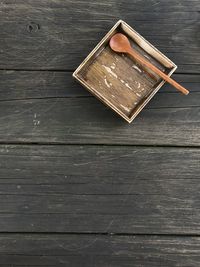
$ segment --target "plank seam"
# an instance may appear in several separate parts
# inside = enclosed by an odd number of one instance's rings
[[[52,236],[53,235],[58,236],[62,235],[63,236],[72,236],[76,235],[83,236],[89,236],[87,235],[94,236],[148,236],[161,237],[159,236],[168,237],[180,237],[185,238],[196,237],[200,237],[200,234],[194,234],[186,233],[182,234],[170,233],[126,233],[128,232],[120,233],[115,233],[107,232],[109,233],[93,232],[50,232],[0,232],[0,237],[1,239],[1,235],[21,235],[19,236],[26,235],[43,236],[48,236],[48,235]]]
[[[27,146],[27,147],[32,145],[33,146],[95,146],[104,147],[108,146],[112,147],[119,146],[128,147],[132,147],[139,148],[137,147],[154,148],[174,148],[179,149],[184,148],[193,149],[197,149],[197,151],[200,147],[200,145],[181,145],[161,144],[152,145],[148,144],[131,144],[109,143],[111,144],[103,143],[79,143],[51,142],[21,142],[9,141],[11,142],[4,141],[0,141],[0,146],[8,145],[23,146]],[[9,155],[7,154],[0,154],[1,155]],[[17,156],[21,156],[19,155],[14,155]],[[60,156],[58,157],[63,157],[61,156]]]

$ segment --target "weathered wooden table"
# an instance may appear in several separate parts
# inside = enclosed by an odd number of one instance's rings
[[[111,0],[94,1],[44,0],[1,0],[0,8],[0,162],[0,266],[85,266],[89,267],[154,266],[200,266],[200,85],[200,12],[200,0],[137,0],[133,1]],[[128,124],[103,105],[72,79],[72,72],[101,38],[119,18],[126,21],[176,63],[179,68],[173,77],[191,91],[187,98],[168,85],[165,85],[132,124]]]

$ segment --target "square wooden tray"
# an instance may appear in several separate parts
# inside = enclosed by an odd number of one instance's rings
[[[148,60],[164,72],[170,76],[176,70],[177,66],[138,33],[122,20],[119,20],[87,57],[73,73],[73,77],[77,80],[84,86],[94,95],[104,103],[115,111],[130,123],[150,100],[165,82],[164,80],[147,68],[143,67],[132,58],[125,54],[113,52],[109,46],[109,40],[115,33],[120,32],[124,33],[128,38],[134,48]]]

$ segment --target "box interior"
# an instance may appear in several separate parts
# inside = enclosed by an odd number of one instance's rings
[[[107,37],[94,53],[87,59],[77,73],[78,79],[95,95],[101,100],[118,112],[122,116],[129,121],[138,113],[159,88],[159,84],[163,81],[158,75],[136,62],[133,58],[128,55],[114,52],[109,46],[109,39],[117,32],[121,32],[126,35],[131,43],[132,47],[145,57],[148,60],[155,65],[161,70],[167,74],[176,66],[170,61],[164,57],[139,35],[126,24],[120,23]]]

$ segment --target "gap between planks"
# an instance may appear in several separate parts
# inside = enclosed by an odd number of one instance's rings
[[[90,146],[109,147],[125,147],[140,148],[138,147],[145,148],[162,148],[166,149],[170,148],[183,149],[181,148],[188,149],[200,149],[200,146],[196,145],[182,145],[160,144],[156,145],[142,144],[130,144],[106,143],[105,144],[99,143],[79,143],[53,142],[14,142],[0,141],[0,146],[8,145],[13,146],[13,145],[16,146],[47,146],[72,146]]]
[[[3,236],[7,236],[5,235],[12,236],[18,235],[23,236],[39,236],[37,237],[46,236],[71,236],[77,236],[75,235],[82,236],[109,236],[107,237],[114,236],[144,236],[163,237],[180,237],[185,238],[196,237],[200,237],[200,234],[192,234],[186,233],[182,234],[170,233],[130,233],[126,232],[122,233],[113,233],[109,232],[105,233],[101,232],[64,232],[60,231],[62,232],[1,232],[0,230],[0,239],[2,235]]]

